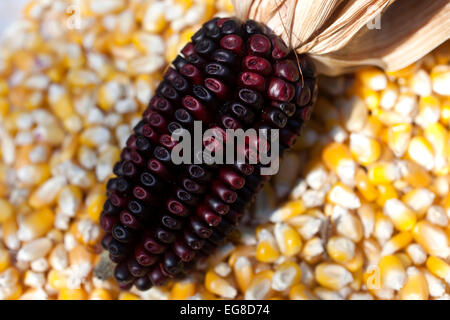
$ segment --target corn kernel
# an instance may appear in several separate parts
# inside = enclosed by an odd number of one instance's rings
[[[406,231],[411,230],[414,226],[417,220],[415,213],[404,204],[404,203],[397,199],[391,199],[385,202],[383,209],[384,214],[388,216],[391,220],[395,227],[400,231]]]
[[[289,202],[286,204],[281,208],[275,211],[272,215],[270,219],[273,222],[280,222],[285,221],[291,218],[301,214],[305,212],[306,209],[302,200],[298,199],[299,200],[294,200]]]
[[[393,255],[388,255],[381,258],[378,264],[380,275],[381,283],[382,287],[395,290],[400,290],[403,286],[406,280],[406,272],[404,267],[401,261],[397,256]]]
[[[276,267],[272,280],[272,288],[277,291],[283,291],[300,282],[301,278],[301,271],[300,266],[296,263],[292,261],[285,261]]]
[[[367,201],[370,202],[374,201],[377,197],[378,195],[378,191],[374,185],[370,182],[367,175],[364,170],[360,169],[358,169],[355,174],[355,178],[356,188]]]
[[[72,289],[64,288],[62,289],[61,289],[58,295],[58,299],[61,300],[87,300],[88,296],[85,290],[80,288],[78,289]]]
[[[1,273],[7,269],[10,265],[10,255],[8,251],[4,249],[0,248],[0,273]]]
[[[389,183],[396,180],[400,178],[400,170],[395,164],[386,162],[380,162],[372,164],[369,168],[368,175],[369,181],[374,184],[384,184]]]
[[[425,168],[425,169],[430,170],[434,167],[434,153],[431,144],[423,137],[413,137],[410,142],[408,148],[408,156],[414,161],[418,164]]]
[[[382,255],[389,255],[393,254],[398,251],[403,249],[407,246],[412,242],[412,235],[408,232],[400,232],[387,241],[383,246],[382,253]]]
[[[274,246],[274,244],[266,240],[259,242],[256,249],[256,259],[261,262],[273,262],[278,259],[279,255],[278,249]]]
[[[65,275],[60,271],[58,271],[54,269],[51,269],[47,276],[47,280],[49,285],[56,290],[61,290],[65,288],[67,288],[67,279]]]
[[[300,283],[293,286],[291,288],[289,292],[289,299],[292,300],[311,300],[315,299],[315,297],[305,285]]]
[[[389,147],[397,157],[402,157],[408,148],[411,137],[412,132],[412,128],[411,124],[407,123],[400,123],[389,127],[387,133],[387,143]]]
[[[237,290],[224,279],[219,276],[212,270],[211,270],[206,273],[205,278],[205,287],[211,292],[220,296],[224,298],[230,298],[230,299],[234,298],[237,294]]]
[[[287,224],[277,223],[274,228],[274,232],[277,243],[283,256],[289,257],[295,255],[299,253],[302,247],[302,240],[300,236],[296,230]]]
[[[430,256],[426,261],[426,266],[427,268],[431,273],[447,282],[449,285],[450,283],[450,265],[446,262],[443,260],[439,258],[434,256]]]
[[[434,225],[427,221],[423,220],[417,223],[413,230],[413,237],[415,241],[419,244],[426,250],[428,254],[436,256],[445,259],[449,258],[450,252],[449,241],[447,236],[445,232],[440,228]]]
[[[46,234],[53,227],[54,219],[54,213],[48,208],[44,208],[36,211],[26,216],[23,220],[19,225],[19,235],[22,240],[27,241],[40,237]]]
[[[13,214],[13,208],[9,202],[5,200],[0,198],[0,224],[11,218]]]
[[[170,297],[170,299],[175,300],[185,300],[189,298],[195,294],[195,287],[196,287],[194,282],[187,280],[189,281],[179,281],[175,283],[171,290]]]
[[[329,239],[326,246],[327,252],[330,257],[336,262],[341,263],[347,262],[353,258],[355,254],[355,246],[354,242],[347,238],[334,236]]]
[[[415,267],[411,267],[406,270],[407,276],[406,282],[399,292],[399,298],[402,300],[427,300],[429,295],[428,291],[428,287],[425,276]]]
[[[344,287],[353,281],[353,277],[351,273],[342,266],[337,264],[327,263],[321,263],[315,267],[315,278],[318,283],[324,287],[333,290],[338,290]]]
[[[95,288],[90,294],[89,296],[89,300],[112,300],[112,296],[111,295],[106,289],[100,288]]]
[[[418,188],[410,191],[404,194],[401,199],[406,205],[415,211],[415,212],[419,217],[423,217],[426,212],[432,204],[434,200],[435,196],[432,192],[427,189],[423,188]]]
[[[353,156],[360,164],[364,165],[368,165],[378,160],[380,156],[381,152],[381,147],[379,142],[375,139],[368,137],[363,134],[352,133],[350,136],[350,148]]]
[[[272,280],[274,272],[270,270],[264,270],[266,271],[261,271],[256,274],[253,278],[244,295],[246,300],[255,300],[268,299],[272,292],[271,285],[272,287]]]

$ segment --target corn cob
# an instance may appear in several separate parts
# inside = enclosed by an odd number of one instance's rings
[[[230,234],[263,185],[270,177],[261,174],[261,164],[238,163],[225,165],[189,164],[174,165],[171,159],[171,151],[176,144],[170,135],[178,129],[185,129],[193,133],[194,120],[202,121],[203,127],[213,128],[224,134],[226,129],[279,129],[280,155],[294,144],[304,122],[309,119],[317,94],[315,67],[306,56],[298,56],[265,27],[252,20],[242,22],[234,18],[214,18],[203,25],[192,37],[169,67],[148,106],[121,153],[120,161],[115,165],[113,171],[116,176],[107,182],[107,198],[99,221],[105,233],[101,244],[109,251],[110,259],[117,264],[114,274],[120,288],[127,289],[134,285],[139,291],[162,285],[170,278],[177,277],[194,267],[197,262],[211,254]]]

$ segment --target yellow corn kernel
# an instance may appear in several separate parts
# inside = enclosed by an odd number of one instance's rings
[[[361,249],[357,248],[353,257],[353,258],[347,261],[341,263],[346,269],[353,273],[362,270],[362,267],[364,263],[364,255]]]
[[[404,203],[414,210],[414,211],[418,217],[423,217],[429,208],[433,203],[435,196],[430,190],[423,188],[416,188],[404,194],[401,199]]]
[[[171,290],[170,297],[171,300],[185,300],[193,296],[195,293],[196,286],[194,282],[188,280],[186,281],[179,281],[175,283]]]
[[[67,278],[62,272],[55,270],[57,269],[53,269],[51,270],[50,270],[47,276],[47,281],[51,287],[58,291],[67,288]]]
[[[292,261],[287,260],[276,267],[273,275],[272,282],[272,288],[277,291],[283,291],[300,282],[301,278],[301,271],[300,266],[296,263]]]
[[[7,201],[5,199],[1,199],[0,197],[0,224],[11,218],[13,214],[13,208],[11,204]]]
[[[381,152],[381,145],[376,139],[368,137],[364,134],[360,134],[352,133],[350,136],[350,149],[353,156],[357,162],[363,165],[368,165],[378,160],[380,156]]]
[[[278,259],[279,255],[279,252],[275,245],[269,241],[265,240],[264,240],[260,242],[259,242],[256,249],[256,258],[258,261],[268,263],[273,262]]]
[[[335,142],[328,145],[323,149],[322,154],[322,160],[327,167],[334,172],[337,173],[339,168],[342,163],[353,161],[352,156],[350,151],[346,145]]]
[[[369,115],[369,116],[365,125],[361,132],[362,133],[370,137],[375,138],[379,137],[381,131],[383,127],[382,123],[377,117],[373,115]]]
[[[18,228],[15,217],[13,216],[9,219],[5,220],[2,224],[3,238],[3,242],[9,249],[13,249],[18,250],[20,245],[19,238],[18,240],[17,234]]]
[[[413,237],[415,241],[423,247],[428,254],[442,258],[446,259],[449,257],[450,253],[449,241],[446,233],[442,229],[437,226],[432,224],[426,220],[422,220],[413,228]]]
[[[166,28],[167,22],[167,21],[164,14],[159,15],[159,16],[145,24],[144,29],[145,27],[145,30],[151,33],[155,33],[156,34],[161,32]]]
[[[448,144],[449,139],[449,135],[447,131],[443,125],[438,122],[434,123],[431,123],[426,126],[424,131],[424,135],[427,140],[433,148],[435,156],[435,172],[440,175],[444,175],[448,174],[450,170],[449,165],[449,159],[447,159],[450,150]]]
[[[228,298],[233,299],[237,294],[237,290],[225,279],[217,275],[213,270],[209,270],[205,276],[205,287],[211,292],[219,296],[224,298]]]
[[[9,252],[5,249],[0,248],[0,273],[1,273],[7,269],[10,265],[10,256]]]
[[[85,290],[81,288],[77,289],[72,289],[64,288],[59,291],[58,298],[58,300],[87,300],[88,296],[86,291]]]
[[[255,256],[255,247],[253,246],[240,245],[235,248],[228,259],[228,264],[233,267],[239,257],[246,257],[250,258]]]
[[[382,251],[382,255],[390,255],[405,248],[407,246],[412,242],[412,236],[410,232],[400,232],[387,241],[384,245]]]
[[[24,240],[31,240],[42,236],[52,229],[54,221],[54,213],[48,208],[44,208],[33,212],[25,217],[20,224],[20,229]]]
[[[325,262],[316,266],[315,271],[315,278],[318,283],[324,287],[333,290],[338,290],[344,287],[353,281],[353,277],[351,273],[342,266],[341,265]]]
[[[368,170],[368,177],[370,182],[374,184],[384,184],[389,183],[396,180],[400,178],[400,170],[395,164],[387,162],[379,162],[371,165]]]
[[[25,185],[30,186],[40,184],[46,180],[50,177],[50,169],[48,164],[45,163],[41,164],[32,164],[24,166],[17,171],[20,177],[21,182]]]
[[[408,182],[412,187],[417,188],[425,187],[429,185],[431,181],[430,175],[425,168],[411,161],[405,161],[403,162],[401,170],[402,172],[402,176],[406,182]]]
[[[256,273],[246,291],[244,296],[246,300],[258,300],[265,299],[269,298],[272,293],[272,281],[274,272],[270,270],[264,270]]]
[[[364,86],[376,91],[379,91],[385,89],[387,85],[387,78],[383,71],[377,68],[369,67],[370,68],[365,68],[357,71],[355,74],[356,79],[358,79]]]
[[[301,258],[307,262],[311,264],[317,263],[323,256],[325,252],[324,246],[323,245],[323,241],[318,237],[313,237],[305,242],[303,249],[301,253]]]
[[[368,261],[369,265],[378,262],[379,259],[381,255],[381,248],[379,244],[375,239],[371,238],[370,238],[363,241],[363,251],[365,256]]]
[[[42,184],[30,195],[29,200],[29,205],[36,209],[40,209],[52,204],[55,200],[61,188],[66,184],[66,180],[61,177],[52,177]]]
[[[377,212],[376,211],[375,216],[374,235],[380,243],[384,243],[386,241],[391,237],[394,230],[394,228],[393,224],[389,218],[381,212]]]
[[[380,102],[380,93],[370,88],[365,86],[359,81],[355,81],[352,90],[349,91],[349,94],[355,94],[361,98],[364,102],[369,110],[375,111],[379,108]]]
[[[449,126],[450,124],[450,99],[446,99],[441,107],[441,115],[440,119],[443,124]]]
[[[353,258],[355,254],[355,246],[354,242],[349,239],[345,237],[337,236],[332,236],[328,241],[326,247],[328,255],[335,261],[339,263],[347,262]]]
[[[382,287],[394,290],[400,290],[403,286],[405,282],[406,278],[406,272],[401,260],[397,256],[393,255],[388,255],[382,257],[378,263],[378,266],[380,274],[381,283]]]
[[[87,197],[86,201],[87,211],[89,215],[90,218],[94,221],[99,221],[99,219],[101,212],[103,208],[103,205],[106,200],[106,195],[104,191],[99,191],[91,194]]]
[[[425,138],[420,136],[417,136],[412,138],[408,146],[408,150],[407,151],[408,157],[421,166],[428,170],[432,169],[434,165],[434,154],[433,149],[431,145]]]
[[[48,98],[50,107],[52,111],[56,116],[62,120],[66,119],[73,114],[73,108],[72,101],[66,88],[61,86],[54,85],[50,87]]]
[[[3,78],[1,79],[0,80],[0,96],[5,96],[8,92],[9,88],[8,83],[5,78],[4,80]]]
[[[75,215],[79,208],[82,200],[83,195],[81,189],[77,186],[69,185],[62,188],[58,195],[58,204],[60,212],[66,215],[71,217],[75,216]]]
[[[99,107],[104,110],[107,111],[111,110],[113,108],[114,104],[119,97],[117,96],[120,92],[120,84],[117,82],[108,82],[102,85],[101,85],[98,91],[98,94],[97,99]]]
[[[327,199],[332,203],[350,209],[354,209],[359,208],[361,204],[360,200],[357,195],[352,191],[354,190],[343,183],[339,182],[334,184],[330,190],[327,195]]]
[[[106,289],[100,288],[96,288],[90,293],[89,298],[89,300],[112,300],[112,296],[111,295]]]
[[[401,231],[407,231],[412,229],[416,223],[417,219],[416,214],[401,201],[397,199],[391,199],[387,200],[383,208],[383,213],[388,216],[391,220],[395,228]]]
[[[402,300],[427,300],[429,295],[428,289],[428,285],[425,277],[421,271],[414,267],[407,268],[407,278],[403,288],[400,289],[399,294],[399,298]]]
[[[395,156],[400,157],[405,153],[408,147],[411,137],[412,132],[412,128],[411,124],[407,123],[398,123],[400,124],[395,124],[389,127],[387,131],[387,143],[389,147],[395,155]]]
[[[252,265],[250,261],[247,257],[243,256],[237,258],[235,263],[233,265],[233,270],[235,279],[238,286],[241,292],[245,292],[250,284],[252,280],[253,276],[253,270]]]
[[[299,283],[291,287],[289,291],[289,299],[292,300],[311,300],[316,299],[315,297],[307,287],[303,284]]]
[[[96,255],[93,252],[89,250],[89,248],[83,245],[79,244],[77,244],[74,248],[69,251],[69,261],[71,265],[77,265],[88,264],[86,263],[92,264]]]
[[[291,218],[299,215],[304,213],[306,209],[301,199],[297,199],[299,200],[293,200],[288,202],[279,209],[275,211],[272,215],[270,219],[273,222],[278,222],[285,221]]]
[[[431,256],[427,258],[426,262],[426,266],[427,268],[431,273],[447,282],[449,285],[450,283],[450,265],[445,261],[439,258],[434,256]]]
[[[118,299],[121,300],[141,300],[141,298],[134,294],[127,292],[121,292]]]
[[[370,202],[374,201],[377,197],[378,195],[378,191],[374,185],[369,180],[367,175],[363,169],[359,168],[358,168],[355,174],[355,178],[356,188],[367,201]]]
[[[288,257],[293,256],[299,253],[302,247],[302,240],[300,236],[296,230],[290,226],[286,224],[282,223],[275,224],[274,232],[277,243],[282,255]]]
[[[6,98],[0,97],[0,117],[3,118],[8,114],[9,108],[9,104]]]

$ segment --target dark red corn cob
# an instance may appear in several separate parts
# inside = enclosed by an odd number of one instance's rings
[[[176,165],[172,162],[171,153],[178,142],[172,138],[174,133],[186,130],[192,135],[195,121],[201,121],[203,130],[212,129],[225,141],[230,141],[226,129],[277,129],[280,155],[294,144],[304,122],[309,119],[317,94],[316,74],[313,63],[307,56],[296,56],[279,38],[262,25],[252,20],[243,22],[234,18],[214,18],[203,25],[191,38],[192,42],[186,44],[165,74],[134,132],[129,138],[113,171],[116,176],[107,182],[107,197],[99,222],[106,233],[101,244],[109,252],[111,260],[117,264],[114,275],[121,289],[128,289],[133,285],[140,290],[146,290],[153,286],[163,285],[168,279],[179,277],[196,266],[199,261],[203,261],[223,242],[239,223],[243,215],[270,176],[261,175],[262,166],[256,153],[265,144],[269,152],[273,151],[271,136],[245,140],[245,146],[239,146],[235,151],[246,159],[258,160],[256,164],[243,163],[236,161],[232,164],[197,163]],[[211,138],[202,140],[204,149],[214,154],[224,149],[219,141]],[[204,152],[192,150],[191,160],[199,159]]]

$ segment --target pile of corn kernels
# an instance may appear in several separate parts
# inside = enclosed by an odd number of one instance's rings
[[[134,124],[138,121],[167,65],[199,26],[215,14],[229,15],[233,12],[229,0],[171,0],[155,1],[133,0],[32,0],[24,11],[24,18],[5,31],[0,56],[0,299],[398,299],[450,299],[450,42],[445,44],[415,64],[396,72],[386,73],[371,67],[348,76],[320,79],[321,93],[313,116],[293,150],[283,160],[279,173],[257,198],[252,214],[233,237],[199,270],[185,279],[143,292],[121,292],[110,277],[111,271],[99,244],[101,233],[98,221],[105,197],[105,183]]]

